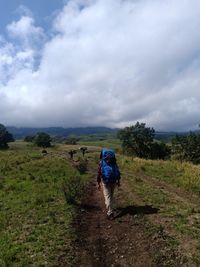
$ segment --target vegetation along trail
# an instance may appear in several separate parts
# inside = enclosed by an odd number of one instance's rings
[[[76,223],[77,223],[78,239],[77,238],[78,253],[80,261],[80,266],[95,266],[99,267],[108,266],[155,266],[152,261],[150,253],[150,240],[145,235],[143,231],[144,224],[141,218],[137,218],[137,208],[133,206],[128,206],[120,196],[123,189],[120,189],[117,194],[117,203],[120,204],[121,211],[117,219],[111,221],[107,219],[103,199],[102,192],[97,191],[95,182],[92,181],[88,186],[86,195],[84,197],[81,208],[81,213]],[[156,212],[156,210],[150,208],[150,212]]]
[[[120,188],[115,191],[115,205],[118,211],[116,218],[110,222],[106,217],[104,201],[102,192],[97,190],[95,178],[96,174],[94,161],[90,169],[91,180],[88,184],[83,197],[79,214],[75,221],[74,226],[76,228],[77,236],[74,245],[77,252],[78,266],[97,266],[101,267],[112,266],[131,266],[140,267],[157,266],[161,267],[168,266],[199,266],[197,260],[195,262],[191,260],[182,253],[182,246],[178,239],[180,236],[172,226],[176,223],[167,212],[169,208],[168,201],[165,207],[159,203],[163,201],[162,194],[166,195],[169,191],[171,202],[177,204],[177,198],[172,196],[169,190],[170,186],[166,183],[165,190],[168,192],[162,192],[163,188],[160,188],[160,183],[156,184],[152,183],[152,179],[147,180],[143,173],[132,168],[132,161],[129,159],[124,161],[124,156],[119,156],[119,163],[122,170],[122,184]],[[186,237],[181,235],[182,240]],[[137,165],[136,161],[133,166]],[[130,166],[126,166],[130,162]]]
[[[106,218],[105,206],[102,192],[96,189],[96,179],[99,154],[101,147],[87,145],[88,150],[84,158],[78,149],[79,145],[72,146],[63,144],[58,144],[48,149],[48,153],[43,155],[40,148],[21,141],[13,142],[9,150],[0,151],[0,266],[25,266],[72,267],[76,266],[93,267],[119,266],[152,267],[200,267],[200,210],[199,206],[200,178],[200,169],[198,165],[171,160],[147,160],[127,157],[118,153],[117,158],[122,175],[121,186],[115,190],[115,206],[118,210],[116,218],[111,221]],[[87,173],[81,173],[82,163],[88,161],[88,169]],[[69,149],[76,149],[73,161],[69,159],[68,153]]]

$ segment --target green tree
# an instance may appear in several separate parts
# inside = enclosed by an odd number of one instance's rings
[[[76,145],[79,140],[79,139],[73,136],[70,136],[66,139],[65,144],[67,144]]]
[[[137,122],[134,126],[126,127],[123,129],[119,131],[118,136],[119,138],[122,142],[122,147],[124,151],[132,155],[134,155],[143,158],[150,158],[151,154],[151,146],[153,142],[155,131],[153,128],[145,127],[145,123],[141,123]]]
[[[183,160],[190,161],[194,163],[200,163],[200,135],[190,132],[189,134],[184,136],[182,135],[176,135],[172,140],[172,152],[175,158],[179,160]]]
[[[25,142],[33,142],[35,137],[33,136],[26,136],[24,139]]]
[[[169,146],[162,142],[158,143],[159,142],[153,142],[150,146],[150,158],[153,159],[164,159],[169,158],[171,154],[171,150]]]
[[[45,147],[50,147],[51,145],[51,139],[50,135],[44,132],[41,132],[37,133],[34,139],[34,142],[37,146],[47,148]]]
[[[9,142],[13,142],[14,140],[14,139],[11,133],[8,132],[6,128],[3,124],[0,124],[0,149],[4,149],[8,148],[8,144]]]

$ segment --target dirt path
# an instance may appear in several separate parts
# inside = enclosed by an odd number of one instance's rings
[[[91,180],[85,190],[81,205],[79,207],[79,213],[74,222],[73,226],[76,232],[77,237],[73,245],[73,248],[77,259],[73,266],[88,267],[170,267],[190,267],[185,261],[184,257],[177,248],[173,246],[174,241],[173,237],[168,235],[163,228],[162,223],[166,224],[166,219],[159,212],[159,210],[151,206],[146,205],[142,198],[135,192],[131,190],[128,180],[123,180],[120,188],[115,190],[115,206],[118,211],[118,216],[112,221],[108,220],[106,216],[104,200],[102,191],[97,190],[95,178],[96,174],[92,167],[90,170]],[[146,177],[140,177],[148,184],[152,184],[157,188],[163,190],[170,191],[172,195],[176,199],[183,201],[183,195],[173,191],[170,186],[165,186],[165,183],[158,182],[153,178],[147,181]],[[68,267],[65,259],[59,267]]]
[[[124,189],[122,187],[121,192],[116,192],[115,198],[117,207],[121,207],[119,216],[115,220],[110,221],[106,218],[104,202],[102,192],[97,190],[95,182],[91,181],[87,188],[87,192],[84,199],[83,199],[79,218],[76,223],[79,238],[76,243],[78,258],[80,259],[79,266],[107,267],[108,266],[118,267],[122,266],[124,267],[128,266],[141,267],[153,267],[157,265],[153,261],[151,253],[151,244],[152,240],[147,238],[144,232],[145,228],[142,217],[137,220],[141,213],[150,213],[157,212],[157,210],[150,207],[139,207],[128,205],[122,197]]]

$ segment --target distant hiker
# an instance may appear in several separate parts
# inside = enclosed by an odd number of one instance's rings
[[[104,149],[101,151],[97,179],[98,186],[99,190],[102,184],[105,203],[107,210],[107,215],[109,219],[114,219],[113,202],[113,198],[114,190],[116,185],[120,186],[120,172],[117,165],[114,151],[110,149]]]
[[[82,152],[83,158],[87,150],[87,147],[81,147],[80,150]]]
[[[74,160],[73,159],[73,157],[76,152],[75,150],[70,150],[68,153],[70,157],[70,159]]]

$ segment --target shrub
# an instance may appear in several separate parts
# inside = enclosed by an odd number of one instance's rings
[[[39,133],[37,133],[34,139],[35,144],[40,147],[44,147],[44,148],[52,146],[51,145],[51,138],[47,133],[41,132]]]
[[[162,143],[153,142],[150,147],[150,159],[165,159],[170,157],[170,155],[171,151],[169,146],[164,143],[160,142]]]
[[[192,162],[196,164],[199,164],[200,162],[200,135],[194,134],[195,133],[191,133],[185,136],[177,135],[176,136],[172,141],[172,150],[174,158],[182,161],[183,160]]]
[[[77,203],[80,198],[83,188],[83,181],[82,181],[80,176],[76,176],[74,177],[70,177],[63,182],[62,186],[62,190],[64,194],[66,201],[69,204],[77,204]]]
[[[9,133],[4,125],[0,124],[0,149],[6,149],[8,148],[8,144],[9,142],[13,142],[14,140],[14,139],[11,133]]]
[[[87,167],[88,163],[87,160],[83,159],[80,159],[79,161],[75,163],[75,166],[77,170],[78,170],[80,174],[85,174],[87,171]]]

